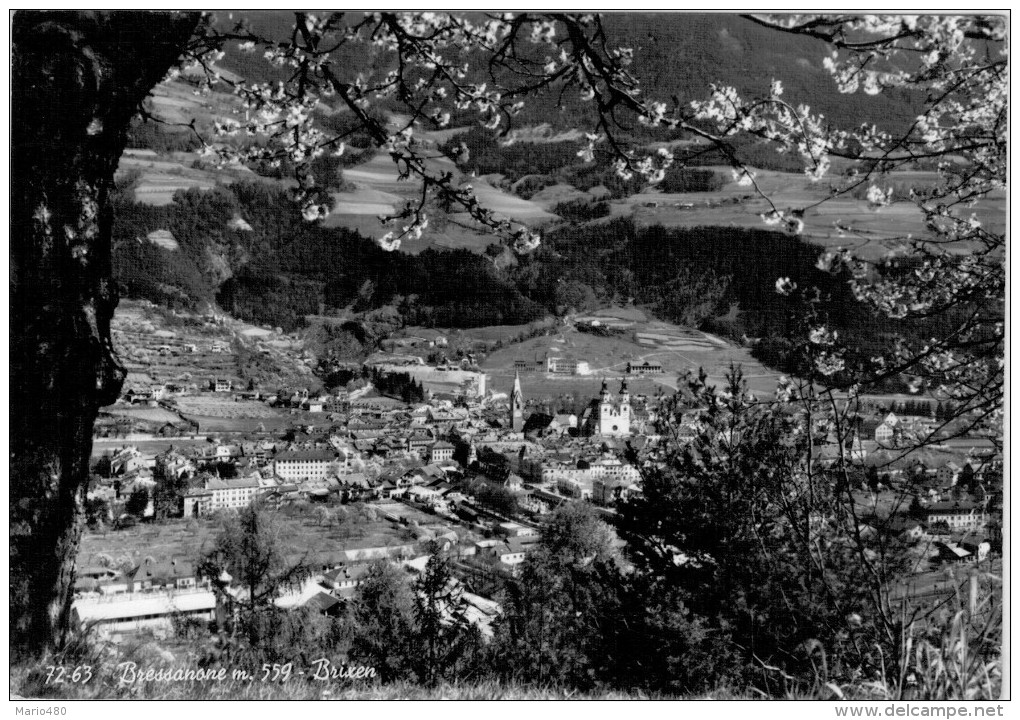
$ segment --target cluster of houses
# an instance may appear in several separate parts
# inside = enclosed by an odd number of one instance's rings
[[[224,627],[234,617],[239,604],[248,599],[248,590],[240,585],[224,570],[212,577],[201,575],[191,563],[178,559],[159,561],[148,557],[136,565],[122,572],[105,567],[82,567],[77,569],[77,581],[73,612],[79,622],[90,626],[107,638],[115,639],[143,630],[164,636],[172,634],[175,622],[188,621],[204,624],[211,629],[215,626]],[[308,610],[330,617],[337,617],[342,613],[345,603],[351,600],[370,571],[370,563],[364,558],[350,557],[346,552],[315,558],[303,580],[285,584],[273,603],[284,610]],[[467,591],[460,581],[452,578],[448,597],[457,599],[462,605],[456,619],[476,625],[484,636],[491,637],[493,623],[500,611],[498,603]],[[403,560],[403,578],[409,585],[424,568],[429,557],[421,556]],[[510,557],[504,550],[495,550],[487,543],[480,543],[487,555],[495,558]],[[502,545],[519,545],[519,539],[510,537]],[[454,619],[453,608],[445,608],[443,613]]]
[[[302,412],[328,413],[322,424],[297,426],[278,437],[264,432],[196,445],[184,444],[151,456],[128,446],[108,455],[104,482],[89,493],[120,500],[135,487],[154,491],[161,482],[179,488],[178,514],[193,518],[243,508],[257,498],[280,504],[295,501],[398,501],[440,516],[471,531],[458,550],[478,566],[513,573],[536,546],[541,517],[561,503],[577,498],[607,508],[641,493],[641,469],[626,460],[626,448],[654,447],[655,408],[631,398],[625,377],[614,394],[607,382],[579,415],[526,415],[520,373],[589,374],[587,362],[551,354],[541,358],[514,361],[518,376],[506,402],[485,393],[485,375],[474,371],[435,368],[415,363],[399,365],[380,357],[379,369],[407,374],[429,387],[427,402],[413,406],[363,401],[354,393],[318,394],[299,389],[272,394],[237,390],[227,378],[213,378],[207,389]],[[987,497],[947,496],[963,479],[980,473],[982,469],[947,461],[937,467],[916,466],[906,473],[923,501],[908,514],[886,519],[880,532],[930,536],[945,561],[983,559],[989,551],[983,535],[992,514]],[[145,562],[123,575],[97,568],[82,576],[102,595],[157,592],[190,598],[185,612],[204,618],[215,612],[215,589],[184,563]],[[337,613],[363,577],[364,567],[344,561],[324,563],[313,580],[287,595],[290,606],[308,606],[326,614]],[[853,459],[865,459],[864,439],[888,447],[932,433],[934,420],[890,413],[881,418],[860,420],[848,445]],[[513,495],[519,510],[510,515],[473,495],[471,482],[478,478]],[[132,402],[156,402],[191,389],[165,385],[129,389]],[[693,440],[700,432],[698,408],[684,414],[678,439]],[[627,363],[627,377],[663,373],[661,364],[644,360]],[[107,609],[107,622],[138,623]],[[88,600],[78,611],[98,618],[104,611],[89,608]],[[148,610],[137,617],[165,619],[166,614]],[[822,437],[827,446],[840,441]]]
[[[862,420],[859,431],[861,438],[872,439],[882,447],[899,447],[911,442],[928,438],[938,428],[938,423],[934,418],[920,416],[898,415],[891,412],[879,420]]]

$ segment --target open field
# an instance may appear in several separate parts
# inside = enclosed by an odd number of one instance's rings
[[[171,521],[165,524],[142,524],[130,529],[100,533],[87,531],[83,536],[78,561],[80,565],[95,565],[99,554],[110,555],[115,561],[127,555],[137,562],[149,555],[158,560],[177,557],[195,560],[213,544],[220,529],[218,522],[211,518],[194,519]],[[312,553],[330,553],[353,549],[400,545],[412,541],[403,529],[392,522],[381,518],[370,520],[355,513],[351,506],[342,506],[349,516],[339,524],[320,525],[311,513],[277,511],[273,514],[280,524],[280,542],[285,554],[300,557]]]
[[[378,216],[397,212],[409,201],[420,199],[420,183],[414,180],[400,180],[395,165],[386,154],[377,154],[366,163],[344,170],[345,180],[356,185],[356,190],[334,194],[338,204],[324,224],[328,227],[347,227],[370,237],[377,237],[389,231],[378,222]],[[449,158],[437,154],[427,162],[431,172],[450,172],[457,180],[471,184],[481,203],[503,217],[531,224],[548,222],[557,218],[538,204],[524,200],[495,187],[484,178],[466,178]],[[400,249],[414,255],[430,247],[463,248],[480,252],[497,239],[490,232],[479,228],[463,213],[445,214],[433,209],[429,228],[421,239],[404,241]]]
[[[886,207],[870,208],[866,201],[844,196],[806,210],[803,217],[805,238],[825,247],[849,247],[863,257],[875,259],[902,245],[908,235],[918,238],[924,237],[926,230],[922,213],[911,202],[899,202]],[[730,181],[722,189],[712,192],[671,194],[649,191],[610,203],[614,216],[633,216],[639,225],[662,225],[667,227],[726,226],[759,229],[765,227],[760,215],[769,209],[765,201],[753,193],[753,189]],[[824,198],[829,183],[815,184],[804,175],[762,170],[757,175],[758,183],[780,208],[808,206]],[[980,203],[974,210],[990,229],[1002,232],[1005,220],[1005,195],[996,193]],[[935,183],[936,176],[934,172],[900,171],[878,182],[879,186],[905,184],[922,187]],[[716,173],[729,178],[730,168],[714,167]],[[955,251],[966,252],[972,249],[961,244]]]
[[[263,403],[248,401],[235,401],[229,397],[201,396],[192,397],[181,397],[176,400],[177,405],[183,413],[220,418],[263,418],[274,417],[280,413]]]
[[[257,175],[245,166],[232,165],[220,170],[206,170],[197,164],[198,156],[193,153],[176,153],[170,158],[146,154],[149,152],[129,149],[122,155],[118,168],[119,173],[139,172],[139,178],[134,190],[135,200],[141,203],[158,206],[170,204],[175,192],[191,188],[210,189],[221,183],[229,183],[244,179],[257,179]],[[271,184],[287,184],[270,178],[258,178],[263,182]]]
[[[206,120],[229,116],[232,109],[241,107],[240,99],[228,92],[213,92],[206,95],[196,94],[192,86],[179,82],[161,83],[154,88],[148,100],[154,114],[164,121],[172,123],[190,123],[193,119]],[[225,87],[220,85],[220,89]]]
[[[542,327],[554,328],[557,324],[557,320],[549,319],[521,325],[510,325],[488,326],[466,329],[457,329],[451,330],[446,334],[451,343],[457,338],[469,338],[473,340],[510,342],[524,333],[528,333],[537,328]]]
[[[677,376],[688,370],[696,372],[701,366],[708,371],[710,382],[721,384],[730,364],[741,366],[753,392],[771,393],[779,376],[753,359],[747,349],[735,346],[701,332],[659,321],[634,322],[633,328],[619,335],[607,337],[578,332],[572,328],[564,328],[555,335],[538,337],[492,352],[481,366],[491,377],[490,388],[496,392],[512,389],[514,359],[544,358],[547,353],[572,357],[589,362],[590,376],[569,376],[528,373],[527,384],[533,387],[532,395],[558,394],[564,391],[588,392],[593,387],[596,394],[602,377],[625,377],[627,362],[643,360],[660,362],[664,367],[664,373],[637,380],[646,389],[638,390],[632,383],[632,392],[654,392],[656,387],[676,387]]]
[[[141,420],[149,422],[166,423],[175,423],[180,422],[181,418],[175,413],[161,407],[112,406],[103,409],[105,413],[116,416],[121,416],[136,420]]]
[[[289,427],[293,424],[291,418],[285,415],[280,415],[268,417],[228,417],[206,416],[194,414],[184,414],[184,418],[197,423],[199,433],[249,433],[281,430]]]

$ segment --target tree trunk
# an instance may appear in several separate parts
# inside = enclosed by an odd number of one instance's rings
[[[12,21],[12,184],[10,270],[10,381],[12,398],[10,440],[10,556],[11,652],[17,656],[36,656],[61,646],[70,627],[75,558],[82,529],[94,421],[99,408],[117,399],[125,374],[112,349],[109,324],[117,301],[111,270],[111,210],[108,199],[130,120],[142,100],[178,58],[199,22],[197,13],[17,11]]]

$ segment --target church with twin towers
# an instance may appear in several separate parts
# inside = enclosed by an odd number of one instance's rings
[[[580,434],[590,436],[623,437],[631,436],[632,411],[631,400],[626,379],[622,379],[619,395],[615,398],[609,390],[608,381],[603,380],[599,396],[593,399],[585,409],[579,421]],[[524,399],[519,373],[516,373],[512,392],[510,398],[510,425],[513,432],[523,432],[525,423],[524,412]]]

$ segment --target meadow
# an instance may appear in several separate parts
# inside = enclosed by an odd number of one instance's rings
[[[666,388],[676,389],[678,376],[688,371],[696,373],[700,367],[707,371],[710,383],[721,385],[731,364],[741,366],[752,392],[771,394],[774,390],[779,374],[764,367],[750,355],[750,351],[699,331],[656,320],[649,320],[640,309],[609,310],[604,319],[624,315],[623,323],[631,325],[620,334],[606,337],[578,331],[571,326],[561,328],[557,333],[530,339],[492,352],[481,365],[490,376],[490,389],[507,393],[512,388],[515,360],[543,358],[548,354],[572,357],[589,363],[590,374],[586,376],[552,375],[544,373],[528,373],[524,379],[529,389],[526,394],[534,397],[572,394],[576,397],[596,397],[603,379],[628,377],[631,393],[654,394]],[[662,363],[663,374],[635,377],[626,376],[627,363],[643,360]],[[618,388],[614,379],[610,389],[615,393]]]

